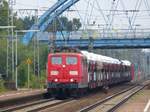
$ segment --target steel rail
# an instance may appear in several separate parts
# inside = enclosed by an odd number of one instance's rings
[[[113,112],[117,109],[123,104],[130,98],[138,92],[142,90],[145,86],[143,86],[141,87],[134,92],[130,94],[123,99],[118,103],[112,107],[112,108],[107,111],[108,112]]]
[[[46,93],[44,92],[36,94],[32,94],[28,96],[24,96],[12,98],[8,99],[0,100],[0,110],[4,109],[5,108],[13,106],[17,104],[21,104],[20,105],[24,103],[28,103],[32,98],[32,102],[34,100],[35,101],[39,100],[38,101],[42,99],[43,99],[43,95]]]
[[[95,103],[84,108],[79,111],[80,112],[87,112],[97,107],[110,100],[117,96],[129,91],[137,87],[138,86],[134,86],[130,88],[117,93],[108,97],[106,97],[106,98],[99,101]],[[142,85],[142,87],[143,87],[143,86]]]
[[[45,105],[47,106],[38,107],[35,109],[30,110],[27,112],[35,112],[43,110],[49,108],[62,104],[67,103],[71,101],[72,101],[72,99],[68,99],[66,100],[65,100],[51,104]]]
[[[43,103],[50,102],[48,101],[53,101],[55,99],[53,98],[49,99],[47,99],[33,102],[31,103],[32,102],[29,103],[17,106],[11,107],[10,108],[1,110],[1,112],[7,112],[14,111],[25,108],[30,106],[37,105]]]

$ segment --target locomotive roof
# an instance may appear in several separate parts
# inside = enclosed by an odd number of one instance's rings
[[[80,53],[81,53],[86,57],[87,57],[88,60],[98,61],[101,62],[115,64],[120,64],[128,66],[131,66],[131,62],[127,60],[121,60],[114,58],[102,55],[93,53],[92,52],[84,51],[80,51]],[[68,54],[68,53],[72,55],[74,55],[78,53],[79,52],[63,52],[64,54]],[[54,55],[59,54],[57,55],[62,54],[62,52],[58,52],[53,54]]]

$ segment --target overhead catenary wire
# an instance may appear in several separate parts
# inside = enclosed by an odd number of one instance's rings
[[[96,23],[95,25],[99,23],[100,24],[104,24],[109,26],[109,29],[111,29],[110,27],[114,25],[116,21],[116,19],[114,22],[114,18],[120,19],[121,22],[121,20],[123,21],[119,24],[122,24],[122,22],[126,22],[123,15],[124,15],[128,16],[128,20],[127,22],[129,23],[129,27],[133,27],[132,26],[131,24],[130,26],[131,20],[131,13],[134,13],[134,17],[136,13],[143,12],[148,12],[149,10],[135,10],[135,8],[130,9],[123,8],[123,10],[119,8],[117,10],[117,1],[118,3],[118,4],[124,0],[113,0],[113,1],[111,0],[107,1],[107,2],[108,3],[112,2],[114,6],[113,9],[111,5],[110,9],[111,8],[110,10],[107,6],[106,10],[104,6],[102,9],[102,6],[104,4],[100,4],[100,3],[104,2],[105,4],[106,2],[101,0],[102,1],[92,0],[85,0],[86,6],[85,10],[83,9],[81,9],[76,6],[76,10],[72,11],[73,12],[70,12],[75,14],[72,14],[73,16],[76,15],[75,12],[76,14],[77,12],[82,23],[84,23],[84,25],[82,24],[83,26],[81,27],[85,27],[86,30],[87,25],[90,24],[92,21],[92,23]],[[109,11],[109,17],[110,17],[108,20],[107,15]],[[38,10],[41,11],[40,16],[42,12],[43,11],[45,11],[41,9]],[[136,0],[136,5],[139,4],[139,0],[138,0],[138,4],[137,2]],[[138,15],[137,15],[135,20],[139,19],[138,18]],[[98,6],[97,3],[101,6],[100,8]],[[33,14],[29,13],[27,14],[31,15]],[[124,25],[120,25],[121,28]],[[97,11],[101,13],[99,13],[95,12]],[[96,13],[97,13],[97,15],[93,15]],[[95,28],[93,27],[88,27],[91,28]],[[70,18],[74,18],[72,17],[70,16]],[[137,9],[138,9],[138,7],[136,8]],[[71,7],[70,10],[72,9]],[[100,9],[101,8],[101,12]],[[103,16],[102,14],[103,12]],[[87,24],[85,23],[89,23]],[[132,29],[134,28],[130,28]],[[68,10],[69,12],[69,9]]]
[[[84,21],[85,20],[83,24],[87,24],[86,23],[86,21],[89,25],[89,22],[87,18],[88,16],[88,11],[90,0],[87,1],[87,6],[85,10],[86,10],[84,17]],[[85,26],[86,25],[84,25],[84,26]]]
[[[135,15],[132,22],[132,26],[134,26],[136,19],[136,18],[138,14],[138,12],[135,12]],[[139,4],[136,10],[139,10],[141,6],[143,0],[141,0],[139,3]]]
[[[145,7],[148,9],[146,10],[149,10],[149,11],[148,11],[147,11],[149,16],[150,16],[150,7],[150,6],[147,0],[144,0]]]
[[[110,11],[110,15],[112,15],[112,16],[113,17],[109,18],[110,24],[108,24],[108,32],[110,30],[113,24],[114,17],[115,13],[115,11],[112,11],[112,14],[111,13]],[[115,1],[113,0],[112,6],[113,10],[115,10],[117,9],[119,2],[119,0],[117,0],[116,7],[115,5]],[[110,21],[110,19],[111,19],[111,20]]]

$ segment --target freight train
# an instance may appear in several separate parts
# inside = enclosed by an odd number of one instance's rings
[[[131,65],[131,62],[127,60],[120,60],[105,56],[85,51],[71,52],[66,52],[61,51],[63,52],[50,53],[48,56],[47,67],[47,90],[50,95],[57,96],[61,95],[78,96],[82,94],[84,94],[89,90],[102,87],[105,87],[120,83],[127,82],[131,81],[134,77],[134,67],[132,63]]]

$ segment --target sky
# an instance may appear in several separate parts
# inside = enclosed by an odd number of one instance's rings
[[[127,28],[129,27],[129,23],[132,19],[133,13],[131,10],[135,10],[136,6],[138,6],[137,3],[140,4],[138,9],[141,11],[134,13],[136,17],[134,24],[137,28],[150,28],[150,0],[105,0],[81,0],[69,9],[73,11],[66,11],[62,14],[64,15],[71,19],[75,17],[80,19],[80,20],[86,27],[87,23],[89,27],[94,26],[94,29],[97,24],[97,27],[103,27],[107,25],[112,23],[114,28],[114,29],[121,28]],[[41,16],[44,12],[46,10],[50,7],[55,3],[58,1],[56,0],[15,0],[16,2],[14,6],[14,10],[23,9],[39,9],[38,15]],[[24,11],[18,13],[19,16],[23,16],[27,13],[23,12]],[[27,14],[32,15],[32,14],[36,14],[34,12],[30,11],[28,11]],[[109,11],[113,9],[114,10],[120,10],[118,11]],[[125,10],[130,10],[127,12],[123,11]],[[146,3],[147,1],[147,5]]]
[[[55,0],[15,0],[16,3],[14,4],[16,4],[15,7],[16,8],[22,8],[26,9],[31,8],[36,8],[49,7],[55,3],[57,1]]]
[[[39,17],[43,12],[44,14],[45,9],[46,10],[54,4],[57,0],[15,0],[14,10],[23,9],[38,9],[39,11]]]

